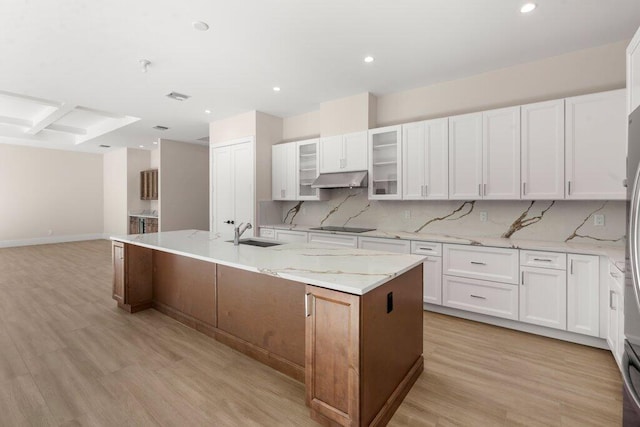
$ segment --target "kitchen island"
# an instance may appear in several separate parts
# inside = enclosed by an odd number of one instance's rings
[[[307,405],[311,408],[311,417],[324,425],[385,425],[423,370],[422,291],[422,257],[306,244],[286,244],[269,247],[236,246],[213,233],[194,230],[179,231],[112,237],[114,271],[113,296],[119,307],[132,313],[152,307],[305,384]]]

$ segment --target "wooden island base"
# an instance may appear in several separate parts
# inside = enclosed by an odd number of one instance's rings
[[[306,398],[313,419],[324,425],[358,426],[383,425],[387,423],[423,370],[422,264],[363,295],[354,295],[230,267],[162,251],[113,241],[114,279],[114,298],[120,307],[132,313],[151,307],[305,384]]]

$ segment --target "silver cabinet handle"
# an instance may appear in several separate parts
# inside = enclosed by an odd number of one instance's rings
[[[479,196],[482,196],[481,184],[478,184],[478,192]]]
[[[570,260],[570,274],[573,275],[573,260],[574,259]]]
[[[487,194],[487,185],[485,182],[483,185],[483,196],[486,196]]]
[[[640,188],[640,167],[638,167],[632,188],[631,201],[630,200],[631,209],[629,221],[629,230],[628,237],[629,253],[631,272],[634,294],[637,302],[640,301],[640,293],[638,288],[640,284],[638,256],[638,250],[637,246],[638,242],[637,237],[638,215],[638,200]]]
[[[526,182],[523,182],[522,185],[522,194],[525,195],[526,195]]]
[[[482,262],[470,261],[471,264],[478,265],[486,265],[486,263]]]
[[[425,192],[424,195],[426,198],[428,195],[428,184],[425,184],[424,189]]]
[[[284,198],[285,196],[285,190],[283,189],[281,189],[281,197]]]
[[[311,315],[311,305],[309,302],[309,297],[313,295],[309,293],[306,293],[305,296],[305,317],[310,317]]]
[[[571,181],[568,181],[568,195],[571,195]]]
[[[535,258],[532,260],[536,261],[543,262],[552,262],[552,260],[550,259]]]
[[[433,251],[433,249],[431,248],[420,247],[417,249],[421,250],[426,251]]]
[[[524,279],[524,273],[526,272],[522,271],[521,274],[521,284],[523,285],[525,284]]]
[[[474,294],[470,294],[470,297],[478,299],[481,299],[486,300],[486,297],[475,295]]]
[[[615,293],[613,290],[610,290],[609,293],[609,308],[611,309],[615,309],[617,308],[613,306],[613,297]]]

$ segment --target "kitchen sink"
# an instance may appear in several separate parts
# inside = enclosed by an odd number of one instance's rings
[[[239,240],[239,244],[254,246],[261,247],[268,247],[282,245],[282,243],[276,242],[271,242],[259,240],[252,239],[248,238],[249,239],[243,239]],[[226,242],[230,242],[233,243],[233,239]]]

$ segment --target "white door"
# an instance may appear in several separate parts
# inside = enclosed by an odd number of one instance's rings
[[[448,172],[448,151],[449,137],[448,118],[425,121],[426,154],[425,191],[425,198],[437,200],[442,199],[448,199],[448,183],[449,179]]]
[[[566,194],[566,199],[585,199],[622,200],[626,198],[626,189],[623,185],[623,181],[626,177],[627,120],[625,102],[625,89],[580,96],[566,99],[566,137],[565,152]]]
[[[366,131],[343,135],[343,152],[344,154],[342,171],[363,171],[368,169],[368,132]]]
[[[525,105],[521,107],[521,198],[529,200],[556,200],[564,198],[564,131],[564,99]]]
[[[438,305],[442,305],[442,258],[429,256],[424,259],[423,266],[423,298],[424,302]]]
[[[426,166],[426,150],[427,152],[425,133],[426,127],[425,122],[419,122],[402,125],[403,135],[402,141],[404,146],[402,152],[403,158],[403,199],[408,200],[420,200],[425,198]]]
[[[483,174],[483,182],[482,195],[484,199],[520,199],[520,106],[483,112],[483,164],[482,168]]]
[[[599,337],[599,257],[591,255],[582,255],[568,254],[568,258],[569,267],[567,273],[567,330],[597,337]]]
[[[337,136],[324,137],[319,140],[319,165],[320,173],[328,173],[339,172],[343,163],[343,141],[342,135],[335,135]]]
[[[255,225],[254,216],[254,173],[253,142],[249,141],[231,145],[212,147],[211,152],[212,159],[211,184],[212,193],[211,202],[211,230],[216,233],[220,233],[223,239],[233,239],[234,227],[243,222],[249,222]],[[247,234],[253,234],[253,230],[249,230]]]
[[[522,267],[519,300],[519,320],[525,322],[558,329],[566,330],[566,315],[567,307],[566,303],[567,279],[565,270],[528,267]]]
[[[481,198],[482,170],[482,113],[474,113],[449,118],[449,199],[475,200]]]

